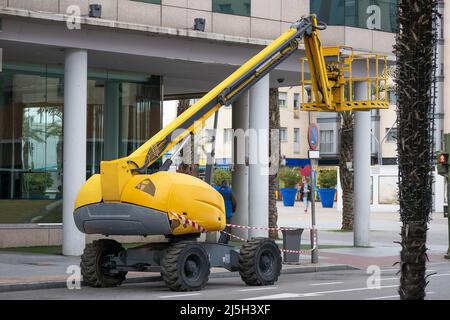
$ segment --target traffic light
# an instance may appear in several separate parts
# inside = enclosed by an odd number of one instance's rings
[[[438,153],[437,151],[437,168],[438,174],[443,176],[448,177],[449,171],[449,153],[443,151],[439,151]]]

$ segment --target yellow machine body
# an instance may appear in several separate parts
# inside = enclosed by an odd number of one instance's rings
[[[150,175],[134,175],[127,183],[118,202],[109,202],[109,205],[128,204],[143,210],[147,208],[153,210],[147,212],[167,217],[170,228],[170,234],[179,235],[199,233],[198,229],[190,225],[181,223],[176,215],[182,216],[196,223],[209,231],[220,231],[224,229],[226,222],[224,200],[220,193],[203,181],[194,177],[184,174],[172,172],[160,172]],[[96,205],[102,202],[101,186],[102,182],[101,175],[93,175],[80,190],[76,203],[77,210],[84,209],[89,209],[91,205]],[[89,218],[84,222],[96,221],[105,224],[113,222],[117,224],[122,219],[133,220],[138,223],[140,218],[129,217],[124,213],[116,216],[109,212],[102,212],[98,214],[92,214],[92,209]],[[157,235],[164,234],[164,228],[160,229],[137,232],[142,235]],[[118,228],[111,233],[127,235],[122,228]],[[82,225],[81,229],[86,230],[86,226]],[[107,226],[106,230],[110,230]]]
[[[222,231],[226,224],[224,200],[218,192],[206,183],[194,177],[182,174],[162,171],[151,175],[146,174],[146,170],[164,154],[188,136],[198,132],[205,126],[205,121],[224,105],[228,105],[291,55],[298,50],[300,40],[304,39],[311,80],[304,78],[302,84],[312,86],[314,100],[310,102],[304,101],[303,108],[310,110],[333,112],[351,108],[365,109],[379,106],[374,102],[362,106],[345,96],[345,86],[349,87],[351,98],[352,82],[358,80],[344,75],[351,72],[351,63],[356,57],[343,57],[340,50],[322,48],[318,32],[326,27],[318,23],[316,16],[312,15],[303,18],[292,25],[290,29],[243,65],[167,126],[127,157],[111,161],[101,161],[100,174],[92,176],[81,189],[76,200],[74,216],[75,222],[80,231],[90,234],[119,235],[181,235],[199,233],[198,229],[188,224],[179,217],[184,217],[210,231]],[[375,83],[379,84],[380,80],[377,76]],[[372,78],[367,80],[370,86]],[[349,105],[344,101],[351,101]],[[336,61],[330,62],[333,57]]]

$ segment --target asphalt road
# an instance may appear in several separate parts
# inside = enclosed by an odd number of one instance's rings
[[[368,283],[377,285],[376,279],[370,278],[365,270],[353,270],[334,272],[326,272],[303,274],[282,275],[275,286],[267,287],[249,287],[242,283],[239,278],[214,278],[210,280],[206,288],[202,292],[178,293],[169,291],[162,282],[139,284],[128,284],[117,288],[97,289],[83,287],[79,290],[57,289],[11,292],[0,293],[0,300],[15,299],[33,299],[56,300],[61,299],[76,300],[81,299],[94,300],[99,299],[114,300],[118,299],[131,300],[263,300],[303,299],[308,300],[399,300],[397,291],[399,282],[396,268],[381,269],[381,277],[379,283],[379,288],[369,288]],[[428,267],[428,274],[437,273],[429,278],[430,283],[427,289],[427,299],[436,300],[450,300],[450,261],[448,262],[430,263]]]

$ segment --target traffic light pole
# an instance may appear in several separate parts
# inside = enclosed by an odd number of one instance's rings
[[[445,255],[445,259],[450,259],[450,214],[450,179],[448,174],[446,178],[447,180],[447,207],[444,208],[444,217],[447,217],[448,225],[448,245],[447,254]],[[445,136],[445,145],[447,148],[447,139],[449,139],[450,137]]]
[[[447,215],[449,235],[449,246],[447,252],[447,254],[445,256],[446,259],[450,259],[450,221],[449,212],[448,210],[449,206],[447,206],[447,211],[446,213]],[[449,199],[450,196],[450,191],[448,191],[448,195],[447,196],[449,200],[450,198]],[[450,189],[449,187],[448,189]]]
[[[311,194],[310,192],[311,200],[311,209],[312,227],[310,232],[311,240],[311,250],[312,248],[311,257],[311,264],[319,264],[318,247],[318,234],[316,224],[315,198],[315,187],[316,189],[314,178],[315,159],[310,158],[310,165],[311,167],[310,172],[310,176]]]
[[[444,215],[448,220],[448,234],[449,246],[447,252],[445,256],[446,259],[450,259],[450,169],[450,158],[449,154],[450,150],[450,134],[444,134],[444,151],[437,152],[437,170],[438,174],[442,176],[446,179],[447,183],[447,205],[444,209]]]

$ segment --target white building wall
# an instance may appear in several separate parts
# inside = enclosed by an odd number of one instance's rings
[[[281,141],[281,157],[297,159],[307,159],[309,147],[308,144],[308,130],[310,122],[314,124],[317,120],[317,113],[313,112],[297,111],[294,106],[294,101],[297,94],[299,99],[299,103],[301,103],[302,95],[302,91],[301,87],[284,87],[279,89],[280,93],[286,94],[287,99],[285,107],[280,107],[280,128],[287,128],[287,141]],[[300,129],[300,138],[297,146],[295,145],[294,138],[294,129]]]

